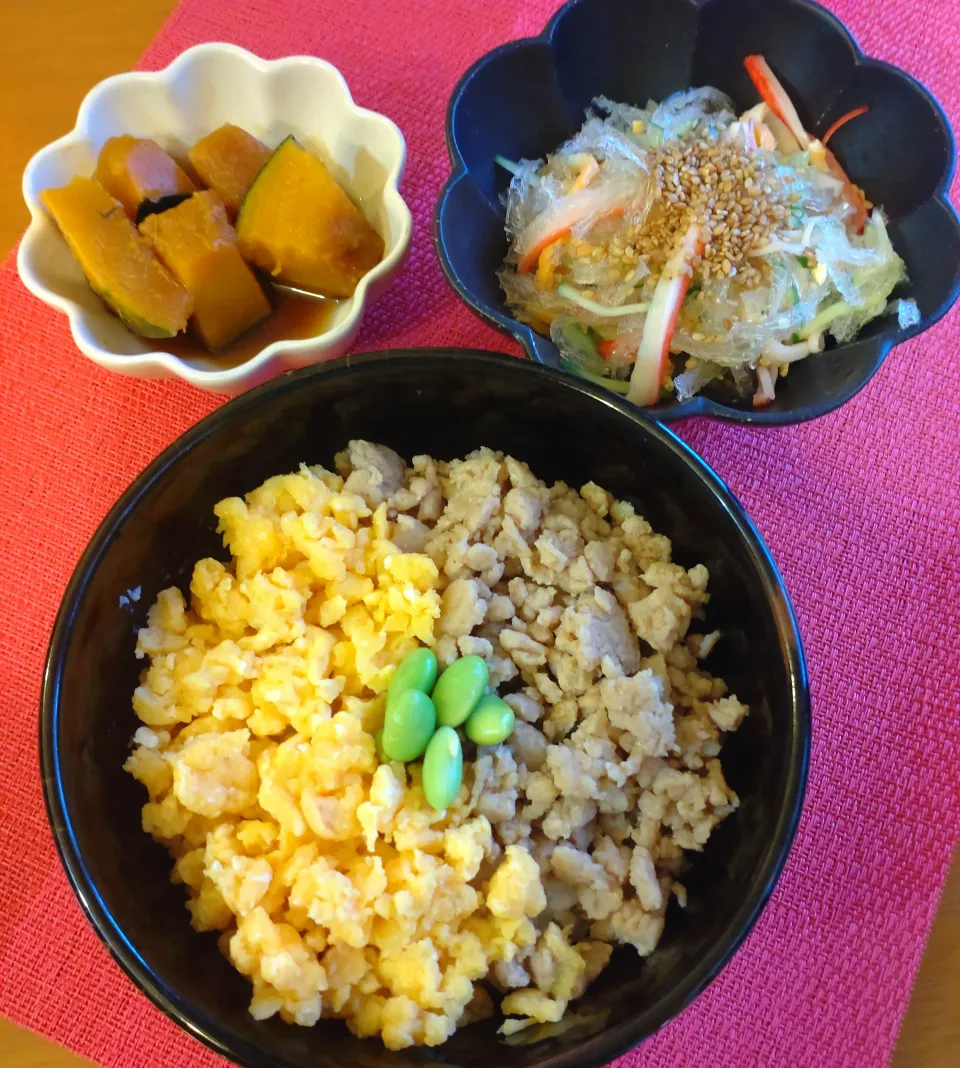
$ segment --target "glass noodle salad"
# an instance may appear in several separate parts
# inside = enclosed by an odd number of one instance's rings
[[[714,382],[761,406],[774,400],[777,377],[785,377],[792,363],[822,350],[828,335],[840,343],[853,339],[865,324],[888,311],[896,313],[904,327],[920,320],[913,301],[889,301],[893,289],[906,278],[904,264],[892,247],[883,215],[849,179],[826,143],[838,127],[868,110],[861,107],[839,119],[820,141],[805,131],[787,94],[761,56],[749,56],[744,63],[763,101],[737,117],[731,99],[713,87],[696,88],[639,109],[598,97],[581,130],[544,161],[497,162],[514,173],[506,197],[506,229],[511,245],[499,278],[515,316],[554,340],[566,367],[647,406],[672,396],[685,400]]]

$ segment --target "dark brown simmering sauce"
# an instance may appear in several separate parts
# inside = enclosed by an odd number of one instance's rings
[[[273,311],[271,316],[238,338],[234,343],[215,353],[210,353],[190,330],[174,338],[157,340],[145,339],[145,343],[156,351],[171,353],[193,364],[201,362],[215,364],[218,369],[234,367],[250,359],[268,345],[276,341],[297,340],[315,337],[324,333],[338,304],[337,300],[312,298],[276,292],[270,294]]]

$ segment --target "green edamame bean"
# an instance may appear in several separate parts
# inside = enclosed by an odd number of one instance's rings
[[[412,689],[429,694],[433,688],[437,678],[438,670],[437,658],[431,649],[425,647],[417,649],[405,657],[395,670],[389,684],[387,694],[389,700],[405,690]]]
[[[407,762],[416,759],[425,751],[436,727],[436,712],[430,697],[421,690],[407,689],[387,701],[382,736],[383,750],[391,760]]]
[[[507,739],[513,731],[515,723],[514,711],[502,700],[494,694],[484,694],[466,721],[465,728],[468,739],[479,745],[495,745]]]
[[[456,660],[445,669],[438,679],[433,691],[433,700],[436,708],[438,723],[445,726],[456,727],[465,721],[484,692],[488,679],[488,670],[485,662],[480,656],[470,655]]]
[[[437,729],[426,748],[422,768],[422,782],[424,793],[428,802],[434,809],[441,811],[450,806],[456,798],[462,781],[462,748],[460,739],[455,729],[449,726],[442,726]]]

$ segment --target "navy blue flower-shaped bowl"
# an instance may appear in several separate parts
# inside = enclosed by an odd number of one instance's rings
[[[636,105],[694,86],[715,85],[745,109],[758,99],[741,62],[748,54],[763,53],[789,92],[806,127],[820,134],[849,109],[866,103],[869,113],[837,131],[830,145],[853,180],[887,213],[892,242],[907,265],[909,280],[895,295],[916,299],[921,321],[903,330],[891,315],[872,321],[856,339],[796,364],[772,404],[760,410],[705,393],[683,402],[662,402],[648,411],[662,422],[702,414],[743,423],[774,425],[806,421],[836,409],[866,385],[893,346],[930,327],[949,310],[960,292],[960,220],[946,196],[957,156],[952,131],[940,105],[916,79],[889,64],[866,57],[836,16],[808,0],[573,0],[559,10],[540,37],[510,42],[479,59],[459,81],[448,104],[447,136],[453,171],[440,196],[435,217],[435,239],[440,262],[455,291],[484,319],[517,339],[531,358],[554,367],[560,363],[555,345],[512,317],[505,304],[496,273],[507,251],[501,197],[510,179],[493,157],[540,159],[579,129],[587,107],[598,94]]]

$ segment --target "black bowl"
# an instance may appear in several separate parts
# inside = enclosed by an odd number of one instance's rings
[[[869,104],[870,114],[842,128],[830,142],[849,175],[888,213],[892,242],[907,265],[910,280],[897,295],[916,299],[922,318],[917,326],[900,331],[895,318],[883,317],[869,324],[856,340],[795,365],[772,405],[759,409],[711,398],[708,391],[685,402],[667,401],[647,410],[664,422],[693,415],[706,415],[743,423],[774,425],[805,421],[833,411],[864,387],[894,345],[924,330],[944,315],[960,294],[960,221],[946,197],[957,155],[950,125],[939,104],[914,78],[893,66],[864,56],[847,30],[834,15],[809,0],[572,0],[559,10],[540,37],[511,42],[485,55],[466,72],[452,94],[447,111],[447,140],[453,171],[440,196],[435,216],[435,239],[440,262],[451,284],[468,305],[493,325],[516,338],[532,359],[557,367],[559,355],[554,344],[514,318],[505,306],[496,274],[507,250],[501,198],[510,177],[493,162],[497,153],[511,159],[540,159],[580,128],[586,109],[597,95],[640,105],[692,86],[714,85],[746,108],[758,99],[741,63],[745,55],[763,53],[791,93],[806,127],[822,133],[839,116],[857,105]]]
[[[49,818],[66,872],[91,923],[126,973],[161,1009],[195,1036],[242,1065],[281,1068],[406,1068],[429,1063],[455,1068],[583,1068],[604,1063],[649,1035],[692,1000],[723,967],[756,921],[782,869],[800,815],[811,731],[808,690],[800,639],[785,590],[767,550],[738,503],[711,470],[675,436],[599,388],[523,360],[486,353],[439,350],[355,357],[291,374],[229,402],[182,436],[140,475],[104,520],[75,570],[54,627],[42,695],[41,756]],[[498,1037],[494,1020],[468,1027],[439,1049],[387,1053],[378,1040],[358,1040],[337,1020],[306,1029],[248,1016],[249,984],[219,955],[213,935],[197,935],[189,926],[183,889],[169,883],[170,859],[139,828],[144,789],[121,770],[136,723],[130,700],[143,664],[134,658],[135,632],[160,589],[175,583],[186,589],[194,561],[208,555],[226,558],[212,512],[215,501],[250,490],[272,474],[294,469],[303,461],[329,463],[350,438],[360,436],[388,443],[408,458],[419,451],[450,459],[487,444],[527,460],[542,478],[580,484],[590,479],[635,502],[656,528],[672,537],[678,562],[708,564],[711,574],[710,622],[726,632],[710,664],[753,709],[724,751],[725,770],[743,806],[719,828],[685,880],[691,896],[687,911],[672,907],[662,944],[645,963],[631,950],[619,950],[611,967],[574,1007],[578,1022],[561,1036],[511,1046]]]

